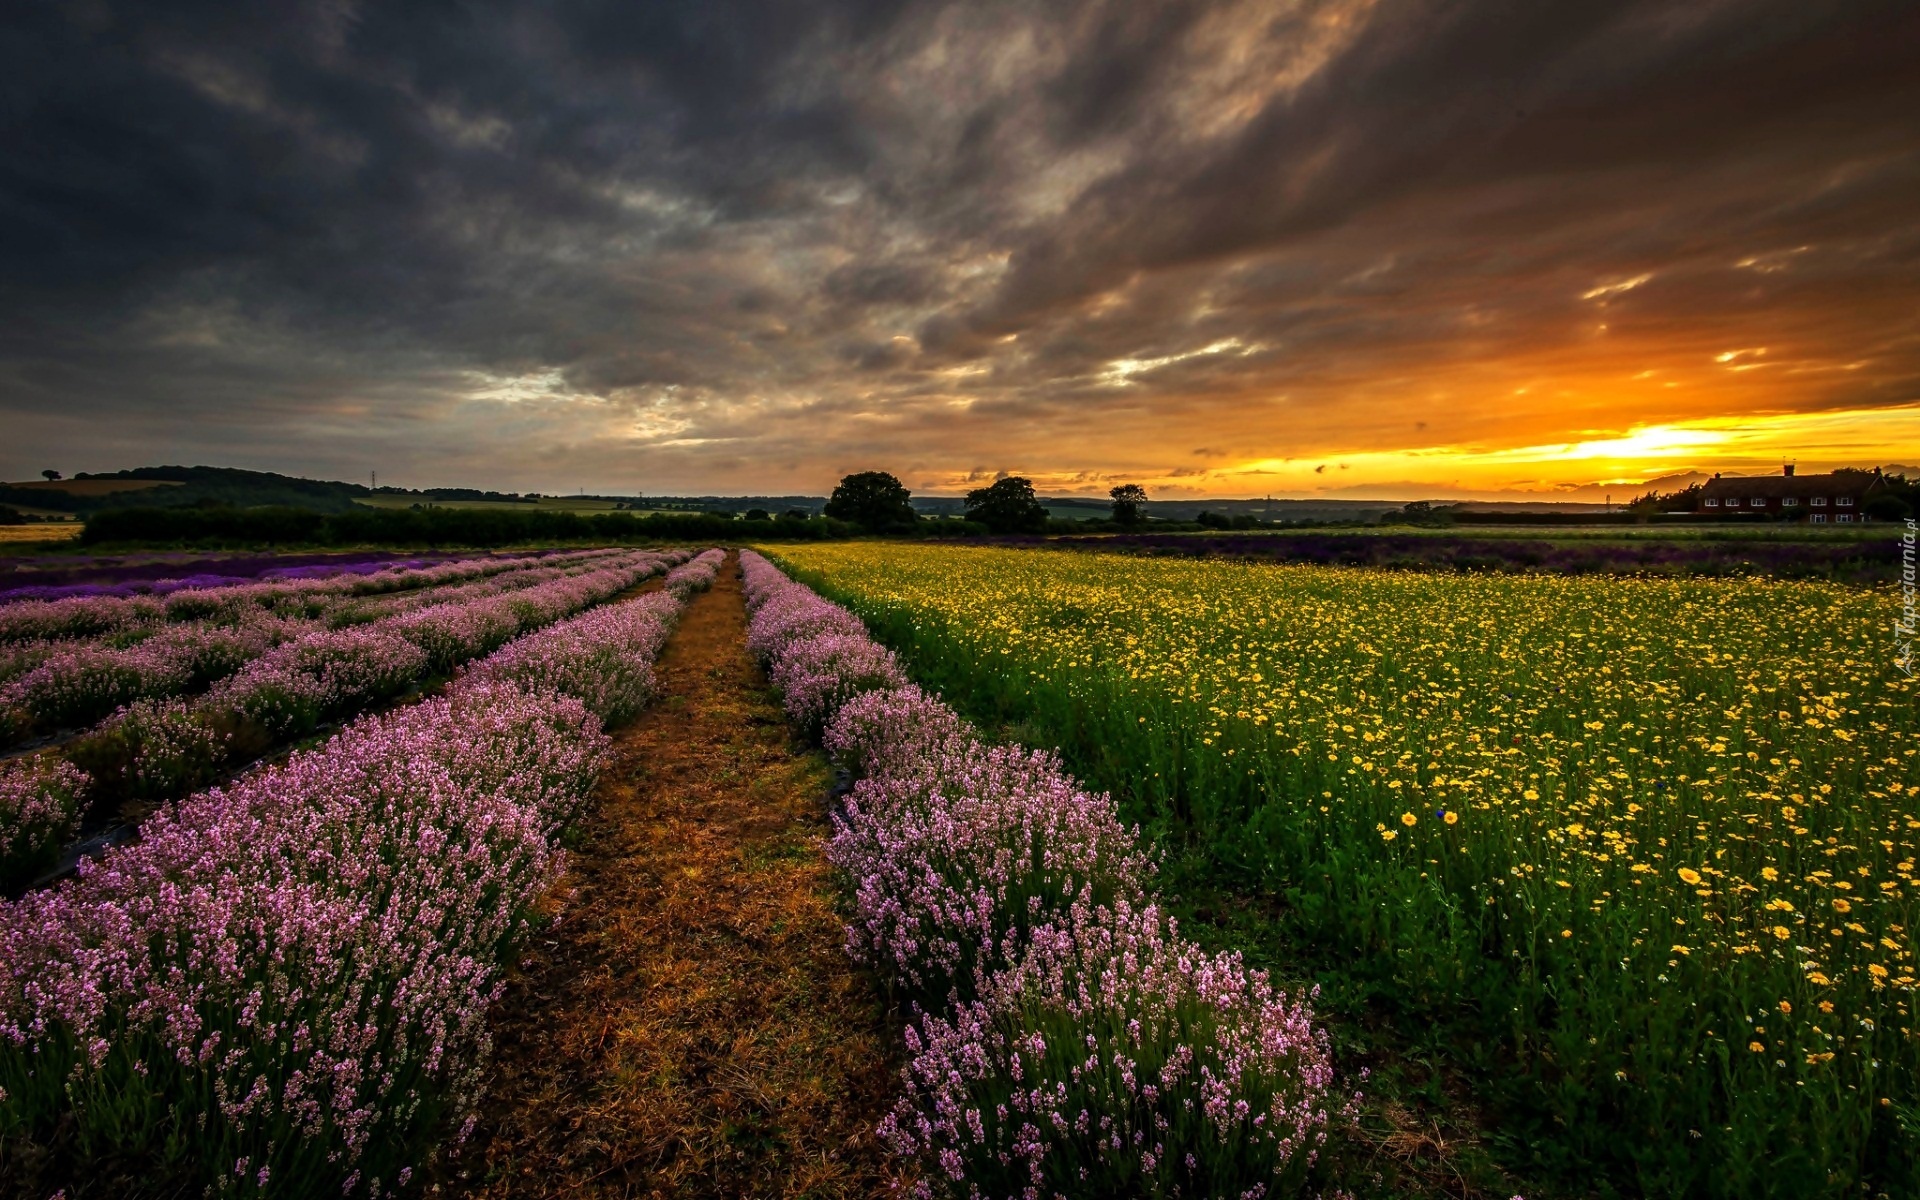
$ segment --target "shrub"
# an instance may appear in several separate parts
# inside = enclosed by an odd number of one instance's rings
[[[1078,790],[1050,754],[956,738],[916,762],[903,756],[887,761],[888,773],[859,781],[849,799],[830,847],[830,859],[857,883],[847,931],[849,951],[928,1007],[942,1009],[977,996],[982,981],[1020,957],[1032,928],[1064,918],[1073,904],[1141,903],[1151,868],[1134,835],[1118,823],[1108,797]]]
[[[862,691],[903,686],[907,681],[892,653],[865,636],[826,633],[790,642],[771,670],[769,679],[781,693],[787,714],[793,722],[815,737],[840,706]]]
[[[0,763],[0,887],[13,888],[22,885],[54,865],[60,850],[78,831],[84,796],[90,781],[86,773],[56,757],[43,755]]]
[[[1018,1195],[1252,1197],[1292,1194],[1301,1188],[1334,1119],[1351,1115],[1352,1103],[1334,1097],[1328,1038],[1313,1025],[1310,1004],[1274,990],[1262,973],[1246,971],[1235,955],[1209,956],[1183,940],[1159,909],[1120,904],[1110,909],[1077,905],[1065,922],[1036,930],[1027,953],[990,983],[982,1000],[961,1005],[950,1017],[924,1016],[908,1030],[907,1093],[882,1125],[882,1137],[899,1153],[924,1157],[955,1191],[978,1197]]]

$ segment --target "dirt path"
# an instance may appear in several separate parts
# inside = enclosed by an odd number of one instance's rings
[[[791,742],[784,720],[744,648],[745,616],[734,559],[712,591],[695,599],[659,663],[660,695],[646,713],[620,735],[594,811],[582,828],[559,922],[535,936],[496,1019],[497,1072],[478,1130],[455,1166],[452,1192],[489,1197],[793,1196],[850,1197],[884,1194],[890,1182],[871,1131],[894,1087],[892,1040],[873,991],[846,959],[829,870],[823,860],[825,764]]]

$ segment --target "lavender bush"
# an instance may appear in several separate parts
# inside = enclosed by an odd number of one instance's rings
[[[903,686],[907,681],[893,653],[866,636],[826,633],[790,641],[769,672],[773,685],[781,691],[789,719],[809,734],[818,735],[831,715],[847,701],[864,692]]]
[[[85,772],[59,758],[41,755],[0,763],[0,881],[29,880],[52,865],[60,850],[78,829],[82,798],[90,781]]]
[[[683,602],[671,592],[662,591],[591,613],[551,629],[525,637],[477,665],[464,679],[517,681],[531,687],[553,687],[575,697],[608,724],[621,723],[633,716],[652,696],[654,689],[652,665],[672,630]]]
[[[16,599],[0,604],[0,642],[87,637],[174,621],[234,619],[251,610],[311,616],[337,601],[440,587],[452,583],[541,568],[571,568],[616,558],[628,552],[613,550],[591,550],[530,560],[522,557],[467,559],[427,564],[418,561],[366,563],[364,571],[349,563],[319,576],[294,569],[246,579],[204,576],[151,584],[152,595],[124,595],[109,586],[55,599]]]
[[[828,750],[862,775],[837,817],[829,855],[852,883],[848,948],[914,1000],[903,1095],[880,1131],[896,1152],[921,1159],[928,1173],[918,1189],[969,1197],[1280,1196],[1300,1191],[1333,1122],[1348,1119],[1358,1098],[1336,1100],[1327,1039],[1313,1024],[1309,998],[1289,997],[1231,955],[1210,956],[1185,939],[1150,899],[1151,863],[1104,795],[1087,794],[1048,753],[987,745],[947,705],[901,680],[897,664],[851,618],[752,553],[741,554],[750,636],[797,724],[820,730]]]
[[[97,760],[113,773],[119,792],[136,800],[162,800],[184,795],[212,780],[227,757],[232,734],[205,721],[193,704],[179,699],[138,701],[117,713],[100,731],[98,748],[87,757]]]
[[[89,640],[23,642],[0,666],[0,747],[54,729],[92,724],[126,703],[196,691],[228,676],[276,646],[314,630],[310,622],[326,616],[333,625],[365,623],[382,614],[357,599],[365,589],[381,585],[403,592],[391,609],[394,614],[429,603],[472,599],[591,571],[606,564],[608,551],[546,562],[533,568],[510,563],[449,563],[422,570],[388,569],[370,579],[329,577],[316,582],[262,582],[218,589],[177,591],[145,620],[118,624]],[[491,638],[469,637],[461,658],[490,651],[541,613],[497,614]],[[0,610],[0,626],[8,615],[64,607],[24,605]],[[479,582],[462,586],[446,583],[476,576]],[[163,618],[177,623],[171,627],[152,623]],[[427,622],[416,622],[411,628],[432,629]]]
[[[909,774],[921,763],[957,754],[974,743],[970,728],[946,705],[914,684],[906,687],[862,693],[843,704],[824,733],[823,745],[830,755],[857,774],[870,777]]]
[[[664,589],[684,601],[695,593],[707,590],[717,578],[719,570],[725,558],[725,552],[718,549],[711,549],[670,571],[663,583]]]
[[[1172,922],[1151,905],[1139,909],[1123,902],[1111,908],[1076,905],[1060,924],[1037,929],[1026,953],[990,981],[985,995],[945,1016],[924,1016],[908,1030],[907,1093],[883,1122],[880,1134],[898,1153],[921,1156],[954,1194],[984,1198],[1040,1196],[1262,1197],[1300,1192],[1334,1119],[1351,1117],[1351,1106],[1336,1113],[1328,1098],[1333,1079],[1327,1036],[1314,1026],[1309,1005],[1272,989],[1263,973],[1246,971],[1235,955],[1208,956],[1180,938]]]
[[[398,633],[370,628],[315,633],[281,647],[255,661],[209,696],[205,707],[231,713],[277,740],[309,731],[328,718],[400,693],[424,673],[429,661],[425,653]]]
[[[1033,928],[1062,919],[1075,904],[1140,904],[1152,870],[1133,832],[1120,825],[1108,797],[1079,790],[1051,754],[1014,747],[986,747],[971,739],[952,738],[918,761],[897,761],[888,772],[859,781],[844,807],[828,855],[856,884],[847,931],[849,951],[927,1008],[944,1009],[977,996],[985,980],[1020,958]]]

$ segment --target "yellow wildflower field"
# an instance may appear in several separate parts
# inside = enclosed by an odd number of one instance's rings
[[[769,553],[867,618],[926,681],[1046,732],[1082,770],[1151,824],[1192,831],[1253,885],[1289,897],[1312,934],[1379,963],[1382,974],[1415,1003],[1504,1011],[1513,1051],[1578,1119],[1594,1103],[1681,1121],[1699,1136],[1618,1148],[1616,1131],[1595,1132],[1595,1152],[1663,1163],[1656,1176],[1725,1167],[1784,1130],[1808,1141],[1808,1179],[1855,1176],[1878,1109],[1915,1102],[1913,921],[1920,915],[1920,744],[1913,683],[1892,663],[1892,594],[1819,582],[1443,574],[937,545],[849,543],[779,547]]]

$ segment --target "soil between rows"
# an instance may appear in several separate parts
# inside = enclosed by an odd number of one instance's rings
[[[858,1197],[886,1194],[894,1180],[872,1131],[895,1087],[894,1042],[880,998],[846,958],[831,873],[823,858],[827,767],[819,755],[794,745],[762,674],[745,651],[745,615],[735,557],[730,557],[715,588],[693,601],[661,657],[655,703],[621,733],[555,903],[558,918],[532,938],[495,1018],[496,1071],[478,1129],[454,1164],[448,1190],[473,1197],[750,1196]]]

